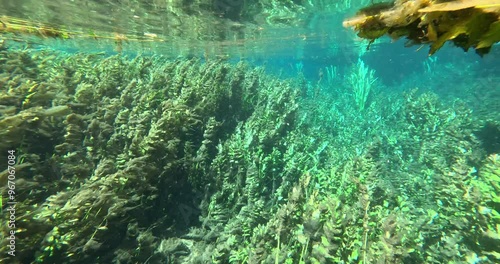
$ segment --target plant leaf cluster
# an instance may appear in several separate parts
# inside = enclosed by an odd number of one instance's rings
[[[430,44],[429,56],[434,54],[448,41],[466,51],[473,47],[480,56],[489,53],[492,46],[500,40],[499,22],[500,10],[500,1],[494,0],[450,1],[432,1],[428,0],[408,1],[402,0],[387,8],[380,8],[376,5],[364,9],[355,17],[344,21],[344,27],[354,27],[360,37],[368,39],[372,42],[383,35],[388,35],[395,40],[405,36],[408,40],[408,44]]]

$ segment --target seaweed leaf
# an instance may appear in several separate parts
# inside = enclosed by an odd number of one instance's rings
[[[447,18],[442,19],[437,29],[438,32],[446,32],[443,34],[439,35],[435,42],[431,44],[431,48],[429,54],[431,55],[441,48],[446,41],[454,40],[456,45],[460,46],[466,50],[475,45],[479,40],[487,31],[489,25],[497,19],[495,15],[477,10],[473,9],[437,14],[436,15],[445,17]],[[464,37],[459,40],[457,38],[459,37]]]
[[[495,43],[500,41],[500,21],[493,22],[490,26],[489,30],[483,35],[476,48],[485,48],[490,47]]]

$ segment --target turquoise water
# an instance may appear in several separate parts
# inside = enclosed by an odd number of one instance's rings
[[[498,263],[500,259],[500,75],[498,44],[484,57],[447,44],[430,58],[428,45],[406,47],[405,39],[394,41],[384,36],[370,45],[341,23],[370,1],[180,1],[1,1],[0,10],[0,175],[2,231],[0,263]]]

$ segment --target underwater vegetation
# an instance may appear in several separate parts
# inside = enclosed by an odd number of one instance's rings
[[[429,55],[435,54],[445,43],[449,41],[466,51],[471,48],[475,49],[477,54],[482,55],[489,53],[492,46],[500,40],[500,0],[473,0],[463,1],[417,0],[413,1],[405,0],[397,0],[392,3],[376,4],[360,10],[357,16],[344,21],[344,27],[354,27],[359,37],[368,39],[372,42],[376,39],[386,34],[395,40],[405,36],[410,44],[430,44]]]
[[[500,160],[498,111],[491,108],[487,119],[477,115],[462,101],[447,102],[434,93],[415,89],[405,92],[382,93],[370,86],[376,79],[373,72],[360,60],[345,82],[351,87],[357,79],[364,82],[347,95],[314,91],[302,81],[278,79],[244,63],[232,64],[219,60],[180,59],[172,60],[157,56],[106,56],[102,54],[71,54],[48,50],[19,49],[3,46],[0,52],[0,160],[7,160],[7,150],[16,150],[16,256],[1,255],[3,263],[449,263],[496,263],[500,261]],[[7,198],[7,171],[0,171],[1,194]],[[9,239],[1,239],[1,252],[9,251]],[[2,222],[8,222],[8,214],[1,214]],[[9,232],[7,225],[1,225],[3,233]]]

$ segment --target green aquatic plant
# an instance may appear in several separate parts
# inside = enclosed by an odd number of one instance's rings
[[[22,258],[43,263],[101,261],[101,252],[109,252],[108,258],[120,263],[200,262],[294,263],[298,261],[317,263],[363,262],[414,263],[476,260],[497,261],[498,245],[497,157],[492,155],[487,160],[474,132],[482,126],[466,105],[454,100],[452,107],[435,94],[413,91],[403,95],[396,92],[377,97],[377,105],[365,100],[363,115],[353,94],[323,94],[316,98],[300,97],[300,88],[291,81],[278,80],[265,74],[264,69],[212,60],[203,63],[196,59],[171,59],[141,56],[132,58],[91,54],[64,54],[60,52],[1,50],[0,72],[17,71],[21,77],[2,76],[0,90],[4,107],[0,121],[4,128],[10,129],[5,120],[17,120],[20,114],[34,113],[41,122],[21,127],[18,132],[37,136],[22,138],[24,166],[18,166],[25,176],[20,183],[20,241],[30,250],[23,250]],[[366,78],[371,70],[361,61],[352,73],[359,76],[360,65]],[[38,135],[51,135],[50,140],[41,140]],[[37,70],[22,64],[29,61]],[[368,96],[378,96],[371,88]],[[7,249],[4,240],[0,248]]]
[[[480,170],[478,178],[473,181],[473,185],[479,189],[483,196],[482,204],[477,209],[479,213],[487,214],[494,218],[500,224],[500,215],[498,211],[500,210],[500,156],[497,154],[492,154],[486,159],[485,164]]]
[[[358,109],[358,110],[362,111],[368,106],[370,97],[376,84],[377,78],[374,70],[369,68],[360,58],[357,63],[352,69],[349,76],[347,78],[347,83],[352,89],[354,97],[354,100]]]

